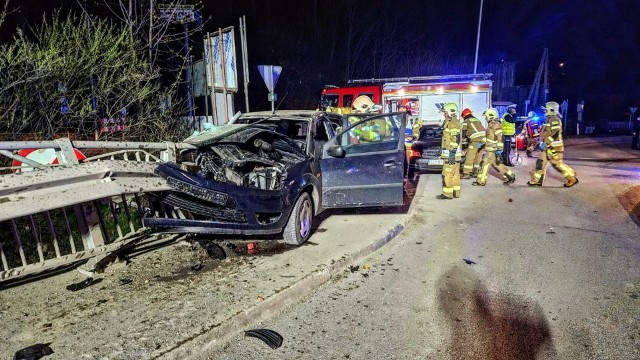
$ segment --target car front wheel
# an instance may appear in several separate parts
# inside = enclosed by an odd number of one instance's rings
[[[293,208],[283,232],[284,243],[294,245],[300,245],[307,241],[310,235],[313,216],[313,204],[309,194],[305,192],[300,195]]]

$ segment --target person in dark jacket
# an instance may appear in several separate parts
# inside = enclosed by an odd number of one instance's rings
[[[514,166],[511,161],[510,157],[510,153],[512,145],[512,138],[515,134],[516,126],[516,104],[512,104],[508,106],[507,111],[502,117],[501,124],[503,132],[503,136],[504,150],[502,154],[503,162],[506,166]]]

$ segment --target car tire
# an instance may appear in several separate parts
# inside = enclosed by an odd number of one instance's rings
[[[313,203],[308,193],[303,192],[298,198],[292,210],[283,232],[283,238],[285,243],[292,245],[300,245],[307,241],[310,236],[314,210],[313,207]]]

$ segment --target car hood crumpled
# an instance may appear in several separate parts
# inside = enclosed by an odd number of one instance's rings
[[[188,138],[184,140],[185,143],[199,147],[210,145],[218,141],[223,138],[227,137],[244,129],[250,126],[250,124],[224,124],[226,125],[216,126],[210,130],[202,132],[196,135],[193,135]]]

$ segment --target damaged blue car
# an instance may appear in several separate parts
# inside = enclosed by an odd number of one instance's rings
[[[253,234],[281,234],[286,243],[299,245],[307,241],[312,231],[311,227],[314,217],[324,209],[337,208],[384,206],[403,206],[404,114],[377,114],[349,121],[348,117],[319,111],[288,111],[246,113],[228,123],[184,140],[195,147],[192,163],[160,163],[157,168],[157,174],[166,180],[172,190],[151,194],[164,207],[172,207],[165,214],[180,214],[176,216],[159,216],[156,211],[143,218],[144,225],[172,233]]]

